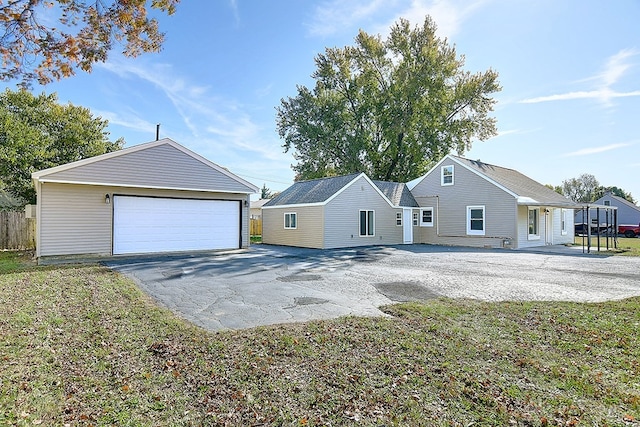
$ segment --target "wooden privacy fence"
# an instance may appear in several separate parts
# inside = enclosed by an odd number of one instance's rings
[[[260,219],[251,218],[250,221],[250,236],[261,236],[262,234],[262,220]]]
[[[25,218],[25,211],[0,211],[0,249],[5,250],[16,250],[35,249],[35,234],[36,223],[34,218]]]

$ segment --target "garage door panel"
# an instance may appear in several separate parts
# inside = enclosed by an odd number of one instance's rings
[[[240,205],[238,201],[152,198],[148,197],[114,196],[114,235],[113,250],[114,254],[161,252],[239,248],[240,238]]]

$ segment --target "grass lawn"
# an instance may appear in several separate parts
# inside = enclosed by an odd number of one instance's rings
[[[600,242],[600,252],[602,253],[618,255],[627,256],[640,256],[640,238],[630,238],[620,237],[617,239],[618,243],[617,248],[613,250],[613,244],[610,238],[609,243],[609,251],[606,250],[607,241],[605,237],[601,235]],[[596,236],[592,236],[591,244],[592,252],[597,253],[598,244]],[[583,246],[583,236],[575,236],[575,245]],[[584,241],[585,246],[587,239],[585,236]]]
[[[156,305],[124,277],[100,266],[73,266],[25,267],[21,261],[5,254],[0,259],[0,401],[0,425],[278,425],[301,426],[328,425],[547,426],[637,426],[640,413],[640,298],[597,304],[557,303],[484,303],[468,300],[436,300],[423,304],[407,304],[388,307],[389,318],[352,318],[215,333],[209,333],[186,323]]]

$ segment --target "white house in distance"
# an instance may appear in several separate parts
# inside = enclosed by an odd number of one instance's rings
[[[169,139],[162,139],[33,173],[32,177],[37,193],[36,257],[79,255],[109,256],[114,255],[243,248],[249,246],[249,195],[258,192],[257,187],[210,161]]]
[[[263,243],[318,248],[348,247],[365,245],[418,243],[481,247],[521,248],[573,242],[574,218],[573,209],[580,206],[560,194],[514,170],[447,154],[410,189],[406,184],[373,181],[364,174],[355,174],[296,183],[263,206]]]

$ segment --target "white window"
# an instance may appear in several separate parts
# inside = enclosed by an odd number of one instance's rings
[[[375,211],[371,210],[360,210],[359,213],[360,214],[359,219],[359,225],[360,233],[359,235],[364,237],[369,236],[375,236]]]
[[[467,206],[467,235],[485,235],[485,206]]]
[[[396,225],[398,226],[402,226],[402,212],[397,212],[396,215]]]
[[[297,213],[285,213],[284,216],[284,228],[287,229],[296,229],[297,227]]]
[[[567,229],[566,218],[567,210],[565,209],[561,209],[561,233],[562,235],[566,235],[567,233]]]
[[[528,240],[535,240],[540,238],[539,229],[539,208],[530,208],[528,211]]]
[[[419,213],[417,212],[413,212],[413,226],[418,226],[419,222]]]
[[[449,185],[453,185],[454,183],[454,167],[453,165],[450,165],[446,166],[442,166],[441,169],[441,184],[442,186]]]
[[[433,208],[423,208],[422,210],[421,208],[420,219],[420,226],[427,227],[432,227],[433,225]]]
[[[609,200],[605,200],[604,203],[605,206],[610,206],[610,202]]]

